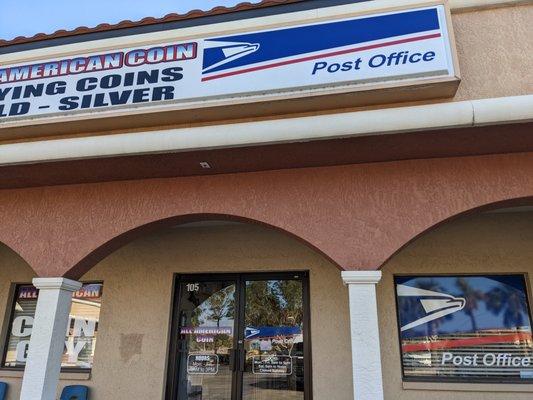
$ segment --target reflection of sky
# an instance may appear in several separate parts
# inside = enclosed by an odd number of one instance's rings
[[[525,299],[525,290],[522,277],[512,276],[507,276],[503,277],[464,277],[472,290],[486,294],[497,287],[506,291],[511,291]],[[429,289],[458,297],[466,297],[457,284],[458,276],[452,277],[398,277],[395,283],[415,287],[428,288],[424,285],[429,282],[434,283],[434,289]],[[487,305],[485,300],[477,299],[477,309],[474,310],[474,317],[479,330],[484,330],[505,328],[504,317],[506,306],[503,307],[497,315],[487,309]],[[472,319],[466,312],[468,303],[464,309],[439,319],[438,329],[439,333],[450,333],[467,332],[472,331]],[[425,335],[428,323],[405,332],[402,336]],[[527,309],[522,309],[520,313],[522,317],[525,327],[531,329],[531,325]]]
[[[212,319],[208,319],[207,317],[202,314],[200,321],[202,321],[203,322],[199,325],[202,327],[217,327],[217,323],[216,321]],[[233,328],[233,319],[226,318],[223,318],[220,320],[219,327],[229,328]]]

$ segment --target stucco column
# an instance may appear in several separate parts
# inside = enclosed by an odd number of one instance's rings
[[[65,340],[73,292],[81,288],[81,283],[64,278],[34,278],[33,284],[39,292],[33,328],[29,346],[29,350],[23,379],[20,400],[55,400],[61,365],[61,360],[65,344]]]
[[[378,317],[376,294],[376,285],[381,279],[381,271],[343,271],[341,277],[349,289],[349,302],[351,333],[354,400],[383,400],[383,390]]]

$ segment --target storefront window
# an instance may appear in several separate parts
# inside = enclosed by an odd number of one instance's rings
[[[62,368],[88,369],[92,367],[97,335],[103,285],[99,283],[89,283],[83,285],[81,289],[73,294],[69,323],[66,334],[64,354],[62,360]],[[9,368],[24,368],[28,353],[28,348],[32,332],[38,296],[38,291],[33,285],[17,285],[15,292],[15,297],[12,308],[10,328],[7,334],[7,340],[5,348],[3,366]]]
[[[525,279],[523,275],[487,275],[483,276],[396,276],[395,279],[404,379],[435,380],[509,382],[524,382],[533,383],[533,347],[531,321]]]

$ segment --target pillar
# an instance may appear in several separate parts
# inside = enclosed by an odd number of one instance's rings
[[[381,279],[381,271],[343,271],[341,277],[349,289],[349,304],[351,335],[354,395],[354,400],[383,400],[383,391],[380,344],[376,295],[376,285]]]
[[[81,287],[81,283],[64,278],[34,278],[33,283],[39,292],[33,328],[29,346],[29,350],[22,385],[20,400],[55,400],[61,365],[61,360],[65,344],[65,339],[72,299],[72,294]]]

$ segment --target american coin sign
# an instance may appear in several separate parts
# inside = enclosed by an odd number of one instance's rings
[[[427,7],[258,31],[235,35],[210,37],[197,40],[178,41],[144,48],[121,49],[104,53],[76,55],[69,58],[44,60],[21,65],[0,65],[0,123],[46,116],[68,115],[78,113],[96,113],[123,108],[137,109],[162,104],[181,104],[219,99],[237,99],[246,103],[246,97],[272,94],[295,93],[339,86],[355,87],[390,82],[402,82],[408,85],[423,79],[442,77],[454,77],[455,73],[445,9],[443,5]]]

